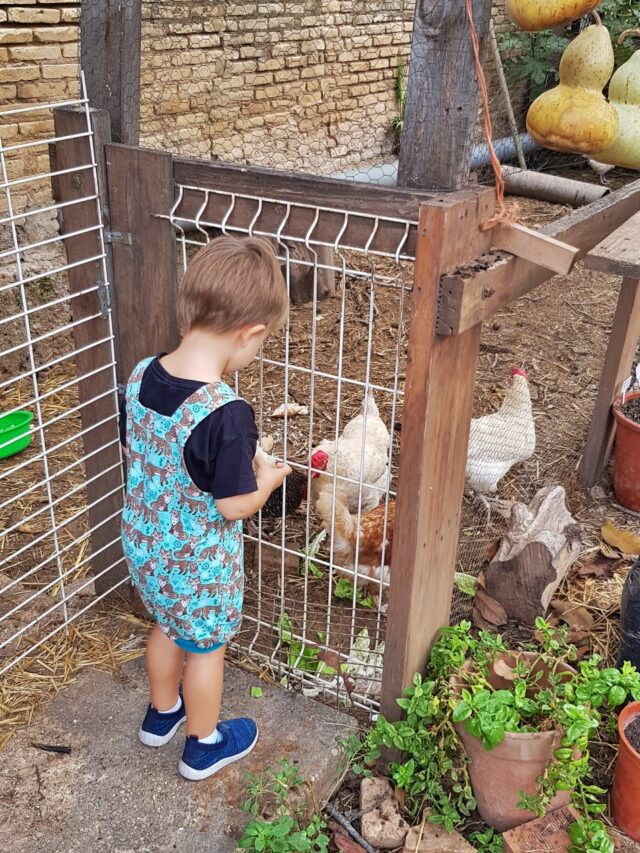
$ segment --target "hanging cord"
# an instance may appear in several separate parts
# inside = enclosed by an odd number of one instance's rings
[[[466,10],[469,24],[477,77],[482,100],[484,133],[495,178],[495,185],[498,210],[494,216],[480,225],[481,230],[486,231],[498,224],[511,224],[518,223],[519,206],[515,203],[507,207],[505,201],[505,185],[501,170],[501,165],[493,144],[493,131],[490,110],[488,89],[481,61],[479,40],[473,17],[473,0],[466,0]]]

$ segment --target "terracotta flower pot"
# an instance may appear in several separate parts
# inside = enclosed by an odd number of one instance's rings
[[[616,423],[615,456],[614,467],[614,490],[618,502],[634,512],[640,512],[640,425],[631,420],[622,413],[622,402],[619,398],[613,405],[613,412]],[[626,401],[640,398],[640,393],[627,394]]]
[[[464,745],[470,760],[469,773],[479,812],[485,822],[500,832],[505,831],[533,819],[536,815],[518,807],[519,794],[536,795],[538,787],[537,780],[545,771],[563,737],[562,729],[536,733],[506,733],[503,741],[491,750],[486,750],[480,739],[466,731],[465,722],[454,724],[457,732]],[[524,658],[529,664],[539,656],[532,653],[521,652],[500,656],[511,667],[517,660]],[[569,804],[571,791],[558,792],[551,804],[550,811]],[[512,683],[493,672],[489,680],[495,689],[511,689]],[[576,673],[568,664],[559,664],[557,672]],[[452,680],[453,686],[459,690],[464,684],[459,677]],[[539,684],[543,688],[549,684],[544,674]],[[473,665],[469,661],[462,669],[469,672]],[[541,664],[540,669],[547,669]]]
[[[618,728],[620,744],[615,773],[611,794],[611,802],[612,814],[615,824],[628,836],[634,840],[640,842],[640,755],[633,747],[625,734],[625,729],[632,721],[640,716],[640,702],[632,702],[623,709],[618,718]]]

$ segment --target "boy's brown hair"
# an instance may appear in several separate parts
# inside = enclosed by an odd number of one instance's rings
[[[197,327],[208,327],[218,332],[226,332],[257,324],[264,324],[269,328],[275,328],[285,319],[288,309],[288,299],[285,282],[273,246],[266,238],[222,236],[213,240],[199,251],[191,261],[180,284],[178,302],[179,325],[183,333]]]

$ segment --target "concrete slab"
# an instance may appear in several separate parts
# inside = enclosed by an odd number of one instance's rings
[[[46,707],[26,730],[19,733],[0,755],[0,850],[15,853],[165,853],[176,850],[188,853],[230,853],[247,819],[240,809],[246,795],[245,773],[262,771],[285,757],[297,765],[303,777],[313,784],[318,799],[324,797],[340,773],[343,756],[338,742],[355,727],[355,721],[345,714],[276,687],[265,687],[262,699],[250,699],[250,687],[259,684],[256,679],[232,667],[227,667],[223,716],[253,716],[262,734],[253,754],[203,782],[187,782],[178,775],[177,767],[185,736],[180,732],[169,745],[157,750],[144,747],[137,741],[137,730],[148,701],[143,663],[140,659],[124,666],[115,680],[103,673],[87,672]],[[71,755],[54,755],[32,748],[31,741],[72,746]]]

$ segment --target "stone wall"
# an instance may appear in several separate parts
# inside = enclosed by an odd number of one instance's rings
[[[327,174],[348,167],[380,162],[391,157],[396,141],[391,123],[399,108],[396,95],[397,68],[408,60],[415,0],[285,0],[205,2],[178,0],[144,0],[141,81],[141,143],[190,155]],[[49,102],[77,96],[78,0],[0,0],[0,104]],[[35,135],[50,136],[51,120],[32,113],[0,120],[2,141],[8,146]],[[11,177],[47,171],[47,149],[40,147],[14,152],[9,158]],[[49,192],[45,182],[14,189],[16,205],[31,204]],[[497,95],[491,104],[497,135],[507,133],[503,104]],[[503,0],[496,0],[495,19],[499,31],[507,26]]]

